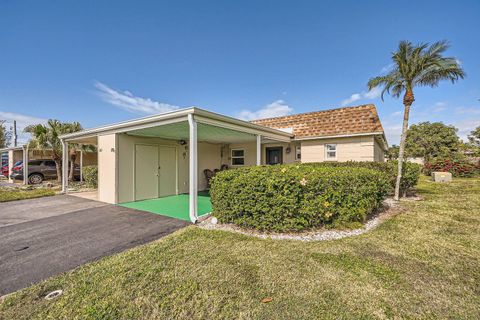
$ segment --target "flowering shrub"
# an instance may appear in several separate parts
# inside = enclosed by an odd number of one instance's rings
[[[466,160],[462,159],[435,159],[430,162],[425,164],[423,170],[426,175],[431,175],[432,172],[450,172],[455,177],[469,177],[474,176],[480,173],[480,164],[474,164]]]
[[[296,231],[323,226],[334,226],[352,222],[362,222],[378,208],[390,189],[388,178],[386,174],[377,170],[364,168],[344,167],[340,168],[330,167],[316,167],[308,164],[292,165],[265,166],[242,168],[219,172],[213,179],[210,191],[213,208],[212,214],[222,223],[232,223],[244,227],[270,231]]]

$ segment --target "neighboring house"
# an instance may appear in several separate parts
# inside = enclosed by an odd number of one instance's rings
[[[36,160],[52,159],[52,151],[50,150],[29,149],[25,146],[20,146],[16,147],[12,147],[0,149],[0,151],[2,162],[2,170],[1,175],[4,167],[7,166],[7,170],[5,170],[6,175],[10,182],[15,182],[10,176],[12,173],[12,169],[16,163],[20,161],[25,162],[27,158],[29,163]],[[97,154],[92,152],[79,152],[80,156],[76,157],[75,163],[82,166],[95,165],[97,164]],[[28,184],[28,180],[24,180],[24,184]],[[24,151],[28,150],[28,152]]]
[[[227,165],[232,168],[255,165],[283,163],[331,161],[384,161],[384,152],[388,149],[384,133],[374,105],[358,106],[248,122],[193,107],[166,113],[81,131],[61,136],[65,152],[69,143],[96,144],[98,151],[98,200],[110,203],[121,203],[168,196],[185,193],[189,194],[189,213],[192,221],[197,220],[197,191],[207,189],[207,181],[203,173],[205,169],[215,170]],[[63,180],[63,192],[67,190],[68,181]]]

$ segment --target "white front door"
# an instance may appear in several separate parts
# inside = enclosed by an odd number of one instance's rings
[[[165,146],[159,146],[159,159],[160,189],[159,196],[161,197],[173,195],[177,195],[177,153],[175,147]]]
[[[135,145],[135,200],[140,200],[156,198],[159,196],[159,147],[154,145]]]

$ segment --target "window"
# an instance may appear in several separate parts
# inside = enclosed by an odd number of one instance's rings
[[[295,160],[301,160],[301,146],[296,146],[295,149]]]
[[[33,166],[38,166],[42,164],[42,161],[40,160],[32,160],[28,162],[28,165]]]
[[[231,152],[231,160],[232,166],[241,166],[245,164],[245,153],[244,149],[232,149]]]
[[[55,162],[51,160],[48,160],[44,162],[44,165],[47,166],[52,167],[56,167],[56,166]]]
[[[335,160],[337,156],[337,149],[336,151],[337,145],[335,144],[327,144],[325,145],[326,157],[325,155],[326,160]]]

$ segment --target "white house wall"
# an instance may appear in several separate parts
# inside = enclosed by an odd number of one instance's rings
[[[335,161],[343,162],[348,161],[375,161],[374,152],[374,140],[373,136],[361,136],[359,137],[333,138],[331,139],[305,140],[301,142],[301,152],[302,162],[308,163],[309,162],[321,162],[325,161],[325,144],[337,144],[337,157]]]
[[[157,138],[134,136],[119,133],[118,138],[118,181],[118,203],[134,201],[134,172],[135,144],[150,144],[170,146],[175,146],[177,149],[177,166],[178,170],[177,175],[178,194],[189,192],[189,164],[188,145],[182,145],[177,141]],[[203,190],[207,188],[207,183],[203,171],[205,169],[213,170],[221,167],[221,145],[202,142],[198,142],[198,189]]]
[[[111,203],[116,203],[116,187],[117,183],[116,174],[116,154],[119,152],[116,149],[116,134],[110,134],[108,135],[103,135],[98,137],[98,196],[100,201]]]
[[[204,190],[208,187],[206,178],[203,171],[206,169],[214,170],[215,169],[220,169],[222,164],[221,147],[223,147],[219,144],[215,144],[200,142],[198,145],[198,190]]]
[[[384,162],[385,160],[385,153],[383,148],[379,141],[376,139],[374,139],[374,155],[375,161],[380,162]]]
[[[221,162],[227,164],[231,167],[237,167],[231,165],[231,150],[238,149],[243,149],[245,152],[245,166],[252,166],[256,165],[256,142],[249,143],[241,143],[226,145],[224,149],[225,150],[224,155]],[[295,157],[295,147],[301,143],[295,143],[262,143],[262,148],[261,163],[264,164],[266,163],[266,147],[283,147],[283,162],[288,164],[296,162]],[[287,153],[287,147],[290,147],[290,151],[291,152]]]

